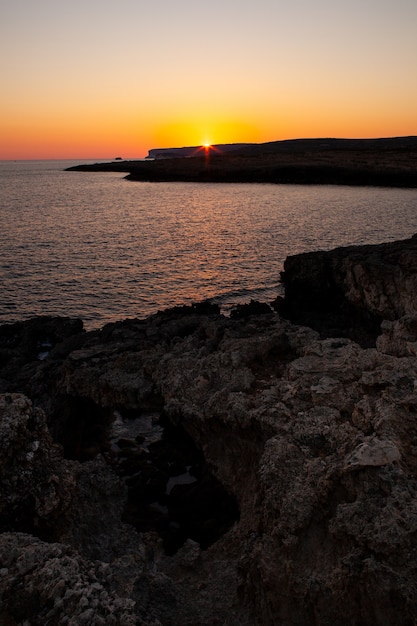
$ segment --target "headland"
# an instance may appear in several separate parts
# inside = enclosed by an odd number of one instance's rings
[[[175,181],[192,182],[241,182],[291,184],[326,184],[407,187],[417,188],[417,137],[401,137],[374,139],[302,139],[254,144],[213,146],[205,150],[197,147],[149,150],[149,154],[155,158],[138,161],[122,161],[75,166],[68,169],[78,171],[113,171],[126,172],[128,180],[159,182]]]

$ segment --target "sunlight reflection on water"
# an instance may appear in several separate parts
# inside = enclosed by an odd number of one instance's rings
[[[226,308],[252,298],[270,301],[280,292],[279,277],[285,257],[290,254],[359,243],[375,243],[408,237],[417,232],[417,190],[257,184],[134,183],[125,181],[121,174],[68,172],[61,171],[68,163],[35,162],[4,163],[0,163],[0,268],[2,279],[0,299],[0,322],[8,322],[40,314],[81,316],[89,328],[127,317],[142,317],[166,307],[213,298]]]

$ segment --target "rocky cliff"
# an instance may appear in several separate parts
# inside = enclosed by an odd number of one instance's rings
[[[165,148],[149,149],[147,158],[152,159],[161,159],[184,158],[196,156],[204,154],[204,146],[193,146],[193,147]],[[225,153],[232,152],[252,147],[255,144],[241,143],[235,144],[217,144],[210,147],[210,151]]]
[[[143,320],[128,320],[88,333],[69,320],[40,319],[0,328],[0,464],[2,487],[0,495],[0,624],[23,624],[282,625],[362,625],[415,624],[417,589],[417,418],[417,317],[415,313],[415,239],[404,242],[297,257],[287,261],[285,276],[287,318],[307,313],[310,327],[280,316],[270,308],[253,305],[239,307],[229,319],[207,304],[172,309]],[[370,316],[372,333],[361,333],[362,345],[352,339],[351,311],[357,323]],[[336,324],[323,322],[327,311],[335,315],[332,293],[345,310]]]

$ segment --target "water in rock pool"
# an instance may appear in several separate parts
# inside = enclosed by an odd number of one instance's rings
[[[86,328],[102,327],[107,322],[130,317],[142,317],[171,306],[212,299],[227,311],[233,305],[254,299],[269,302],[280,293],[280,275],[286,255],[359,243],[376,243],[406,238],[417,232],[417,190],[361,187],[246,184],[142,183],[125,181],[123,173],[64,172],[65,167],[75,163],[66,161],[2,161],[0,165],[0,324],[40,315],[59,315],[83,318]]]
[[[203,550],[219,539],[240,516],[237,503],[214,476],[202,453],[181,426],[175,426],[157,412],[137,414],[127,411],[116,410],[110,437],[111,448],[105,452],[105,458],[127,485],[128,495],[122,519],[134,526],[139,532],[156,531],[160,535],[166,554],[174,554],[188,538],[197,542]]]

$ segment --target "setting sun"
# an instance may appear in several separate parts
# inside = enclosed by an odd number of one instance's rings
[[[121,154],[125,158],[145,157],[150,148],[192,146],[211,152],[220,144],[315,137],[379,137],[412,135],[416,133],[417,87],[412,78],[415,73],[415,30],[417,2],[400,0],[401,10],[394,4],[375,15],[366,4],[344,5],[329,12],[326,1],[299,11],[295,2],[284,7],[269,0],[242,3],[237,15],[232,2],[204,3],[204,36],[217,32],[217,43],[208,53],[201,48],[201,13],[194,11],[191,0],[181,1],[191,9],[177,12],[175,3],[168,3],[162,15],[156,3],[137,3],[129,0],[128,19],[117,3],[102,0],[100,13],[89,3],[67,12],[59,9],[59,3],[24,3],[28,9],[21,12],[20,3],[6,3],[0,22],[2,49],[2,98],[0,104],[0,159],[108,157]],[[276,23],[281,23],[280,37],[276,37]],[[339,23],[350,26],[341,32]],[[391,45],[386,45],[388,33]]]
[[[0,626],[48,624],[172,625],[391,625],[417,626],[417,395],[414,390],[417,370],[417,0],[296,0],[154,0],[0,0],[0,483]]]

